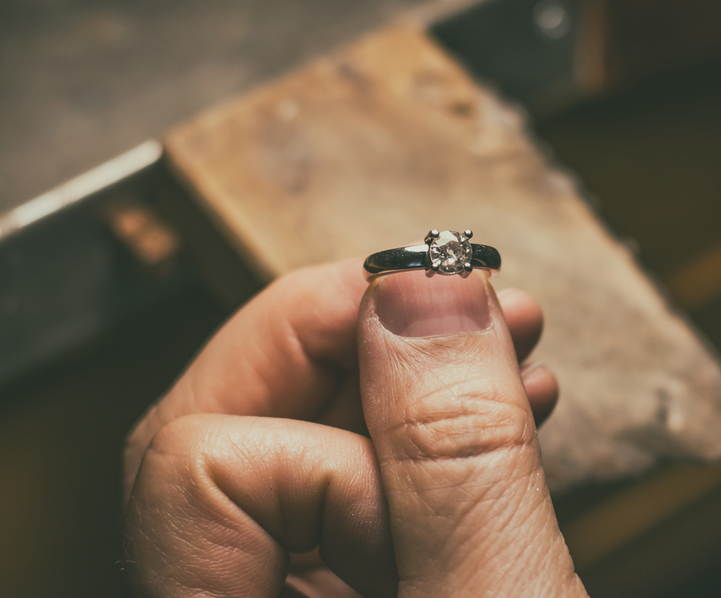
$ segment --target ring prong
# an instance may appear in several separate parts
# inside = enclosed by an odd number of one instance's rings
[[[464,233],[465,238],[467,239],[471,239],[473,236],[473,232],[470,230],[466,230]]]
[[[435,229],[433,229],[426,235],[425,242],[428,243],[433,240],[438,238],[439,236],[439,231]]]
[[[468,262],[464,264],[464,270],[467,272],[471,272],[473,269],[472,263]]]

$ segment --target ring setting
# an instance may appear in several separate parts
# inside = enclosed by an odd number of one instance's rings
[[[428,246],[428,260],[430,272],[448,274],[461,274],[472,271],[473,267],[472,263],[473,253],[470,240],[473,234],[469,229],[461,234],[449,230],[441,232],[434,229],[427,234],[425,242]]]
[[[500,271],[501,261],[500,255],[495,248],[485,245],[471,243],[472,231],[467,229],[462,233],[450,230],[440,231],[433,229],[426,236],[423,245],[407,246],[375,253],[366,258],[364,265],[365,278],[369,281],[379,276],[407,270],[424,269],[428,277],[436,274],[468,276],[475,269],[486,269],[492,276]]]

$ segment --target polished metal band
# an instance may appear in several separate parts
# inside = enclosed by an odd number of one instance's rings
[[[443,274],[459,274],[466,277],[472,269],[480,268],[489,271],[491,275],[497,274],[501,266],[501,258],[499,253],[495,248],[485,245],[468,243],[472,252],[471,262],[466,262],[465,268],[454,267],[453,271],[447,271],[436,265],[430,255],[430,248],[434,239],[438,236],[437,231],[431,231],[426,239],[426,244],[402,247],[378,252],[371,255],[364,261],[364,273],[367,280],[371,280],[379,276],[408,270],[425,269],[429,276],[436,273]]]

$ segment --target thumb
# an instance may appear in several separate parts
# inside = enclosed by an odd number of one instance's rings
[[[379,459],[384,490],[389,504],[392,532],[400,580],[399,598],[454,596],[586,596],[558,527],[545,481],[533,417],[520,376],[513,344],[499,304],[485,273],[476,271],[465,279],[456,276],[427,278],[422,272],[399,273],[379,279],[369,287],[360,308],[359,349],[362,399],[367,423]]]

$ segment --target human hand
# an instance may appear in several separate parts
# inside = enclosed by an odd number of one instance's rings
[[[280,596],[289,564],[289,552],[304,553],[319,545],[324,562],[337,575],[366,596],[585,596],[558,529],[543,477],[533,419],[542,420],[555,403],[557,388],[552,374],[543,367],[518,369],[541,334],[541,312],[536,302],[520,290],[503,294],[498,302],[484,275],[427,279],[417,272],[388,276],[371,285],[358,312],[365,287],[359,262],[352,261],[299,271],[275,283],[238,312],[209,343],[164,399],[149,411],[130,436],[126,450],[127,550],[129,573],[138,594],[150,596]],[[358,596],[329,571],[306,565],[298,568],[293,583],[313,598]]]

